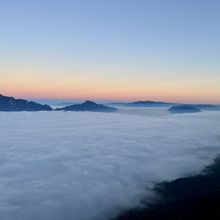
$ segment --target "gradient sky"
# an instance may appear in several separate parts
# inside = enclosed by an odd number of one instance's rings
[[[0,94],[17,98],[78,99],[128,101],[143,100],[215,103],[220,103],[220,0],[106,0],[0,0]]]

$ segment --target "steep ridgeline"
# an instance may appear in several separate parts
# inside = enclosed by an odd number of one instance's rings
[[[4,96],[0,94],[0,111],[49,111],[54,110],[48,105],[43,105],[30,101],[30,102],[26,100],[20,99],[16,99],[12,97],[10,97]]]
[[[126,104],[125,107],[170,107],[174,105],[178,105],[174,103],[159,102],[149,101],[136,101],[138,102],[134,102]]]
[[[91,101],[85,101],[85,102],[81,104],[77,104],[55,109],[57,111],[84,111],[101,112],[113,112],[117,111],[117,109],[112,107],[108,107],[100,104],[97,104]]]

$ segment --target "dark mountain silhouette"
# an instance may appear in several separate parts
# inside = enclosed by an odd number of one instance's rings
[[[216,105],[202,104],[184,104],[184,106],[187,106],[197,108],[201,110],[220,110],[220,108]]]
[[[179,105],[175,103],[172,103],[161,102],[147,101],[136,101],[138,102],[134,102],[126,104],[125,107],[169,107],[175,105]]]
[[[199,220],[206,219],[215,220],[220,219],[220,158],[219,156],[214,160],[214,164],[211,165],[205,168],[201,174],[193,176],[177,179],[173,181],[169,182],[164,182],[157,184],[154,188],[154,192],[157,197],[157,201],[152,203],[144,202],[142,206],[128,210],[122,213],[116,218],[113,220],[181,220]]]
[[[53,109],[48,105],[43,105],[30,101],[30,102],[26,100],[20,99],[16,99],[12,97],[10,97],[4,96],[0,94],[0,111],[50,111]]]
[[[174,106],[167,110],[170,111],[172,113],[193,113],[202,112],[197,108],[186,105],[180,105],[178,106]]]
[[[85,101],[85,102],[81,104],[77,104],[55,109],[57,111],[84,111],[101,112],[113,112],[117,111],[117,109],[112,107],[108,107],[101,104],[98,104],[91,101]]]

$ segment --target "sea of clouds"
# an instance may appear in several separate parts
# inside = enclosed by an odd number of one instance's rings
[[[198,173],[207,165],[211,163],[213,158],[220,152],[220,112],[205,112],[193,114],[161,114],[154,116],[127,114],[121,113],[61,112],[0,112],[0,213],[1,219],[8,220],[107,220],[125,209],[138,205],[143,198],[151,199],[152,195],[151,190],[155,183]]]

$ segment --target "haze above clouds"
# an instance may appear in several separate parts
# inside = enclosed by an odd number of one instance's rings
[[[133,115],[110,113],[68,112],[14,112],[8,113],[0,112],[0,195],[0,217],[5,220],[71,220],[75,219],[84,220],[106,220],[124,209],[138,205],[144,197],[151,199],[152,195],[150,190],[155,183],[201,172],[204,166],[208,165],[219,151],[219,133],[220,127],[219,112],[204,112],[196,114],[170,115],[157,117],[153,116],[149,117],[138,115]]]

